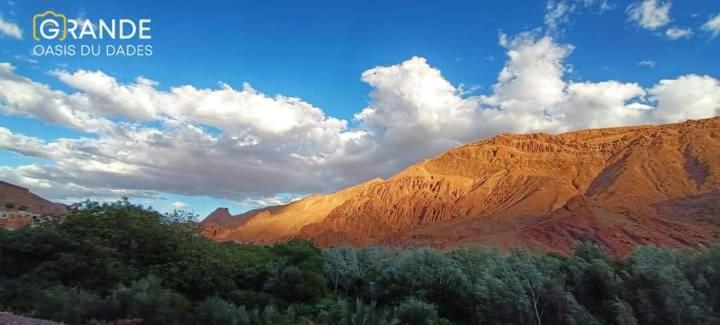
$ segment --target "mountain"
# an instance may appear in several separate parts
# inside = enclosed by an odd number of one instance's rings
[[[8,210],[23,210],[32,213],[42,215],[63,215],[66,211],[65,205],[59,203],[55,203],[45,199],[31,192],[26,188],[2,181],[0,181],[0,202],[2,205],[0,208],[4,208]],[[9,208],[11,206],[14,208]]]
[[[66,213],[66,209],[65,205],[49,201],[31,192],[27,189],[7,182],[0,181],[0,228],[12,229],[31,224],[35,221],[42,221],[37,217],[57,217],[62,216]]]
[[[720,235],[720,117],[675,124],[586,130],[555,135],[545,134],[502,134],[453,149],[436,157],[418,163],[386,180],[375,179],[328,195],[314,195],[286,205],[258,209],[236,216],[225,215],[204,220],[206,235],[213,239],[257,243],[270,243],[296,237],[311,239],[323,247],[347,244],[359,246],[381,244],[402,246],[427,245],[444,248],[483,245],[505,248],[524,247],[568,253],[577,240],[592,240],[604,246],[609,252],[624,256],[639,244],[655,244],[676,247],[695,246],[718,241]]]

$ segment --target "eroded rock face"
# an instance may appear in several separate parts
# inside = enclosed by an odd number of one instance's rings
[[[640,244],[660,244],[679,247],[706,244],[720,239],[720,201],[712,198],[720,198],[720,117],[669,125],[587,130],[557,135],[539,134],[519,135],[505,134],[452,149],[446,153],[414,165],[387,180],[375,180],[328,195],[312,196],[287,205],[251,211],[219,226],[211,237],[220,240],[266,243],[297,237],[309,238],[322,246],[387,244],[404,246],[425,245],[447,248],[481,244],[502,247],[530,247],[568,253],[576,240],[592,240],[600,243],[611,252],[624,255]]]

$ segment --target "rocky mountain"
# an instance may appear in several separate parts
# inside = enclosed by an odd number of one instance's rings
[[[57,217],[62,216],[66,213],[66,209],[65,205],[49,201],[31,192],[27,189],[7,182],[0,181],[0,228],[14,229],[31,224],[35,221],[39,221],[43,217]]]
[[[400,246],[421,245],[449,248],[476,245],[496,246],[501,248],[528,247],[567,253],[577,240],[593,240],[612,252],[623,256],[639,244],[658,244],[675,247],[696,246],[720,240],[720,117],[675,124],[586,130],[555,135],[545,134],[502,134],[453,149],[436,157],[418,163],[386,180],[376,179],[327,195],[314,195],[286,205],[259,209],[235,216],[220,211],[204,221],[205,234],[213,239],[258,243],[269,243],[296,237],[308,238],[322,246],[387,244]]]

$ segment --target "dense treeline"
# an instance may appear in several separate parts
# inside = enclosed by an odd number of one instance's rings
[[[424,248],[399,250],[377,247],[357,249],[343,247],[321,251],[309,242],[297,240],[265,247],[210,242],[199,235],[186,214],[163,215],[121,200],[110,205],[87,202],[73,206],[71,215],[62,223],[11,231],[0,230],[0,308],[15,313],[62,321],[72,324],[123,319],[142,320],[143,324],[575,324],[720,324],[720,246],[681,252],[655,247],[641,247],[624,260],[609,259],[597,245],[580,243],[571,257],[515,251],[509,254],[487,249],[468,249],[445,252]]]

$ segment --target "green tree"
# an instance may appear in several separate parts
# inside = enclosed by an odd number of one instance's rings
[[[438,314],[438,308],[433,304],[424,302],[420,300],[411,297],[402,302],[397,308],[396,317],[399,319],[401,324],[414,325],[418,325],[425,324],[429,325],[442,323],[442,322]]]
[[[153,276],[148,276],[132,283],[129,287],[122,286],[113,291],[112,296],[121,311],[128,317],[142,319],[144,324],[173,324],[187,321],[190,317],[191,304],[186,298],[172,290],[163,287],[160,279]]]
[[[42,318],[58,320],[71,324],[85,324],[90,319],[99,317],[105,303],[98,295],[76,288],[69,288],[62,286],[56,286],[43,291],[36,298],[34,308],[35,315]]]
[[[357,254],[354,248],[345,245],[344,247],[327,249],[323,253],[324,269],[327,276],[330,280],[333,286],[336,295],[338,292],[338,288],[343,289],[346,294],[355,281],[356,281],[362,276]]]
[[[224,324],[233,325],[245,325],[250,324],[250,317],[244,306],[239,307],[216,296],[207,299],[195,307],[196,321],[203,324],[224,325]]]
[[[632,298],[640,322],[646,324],[709,324],[717,321],[717,316],[713,314],[712,308],[707,305],[707,299],[703,293],[695,289],[683,271],[683,259],[677,254],[669,249],[649,246],[638,248],[630,257],[632,275],[627,284],[635,293]]]

